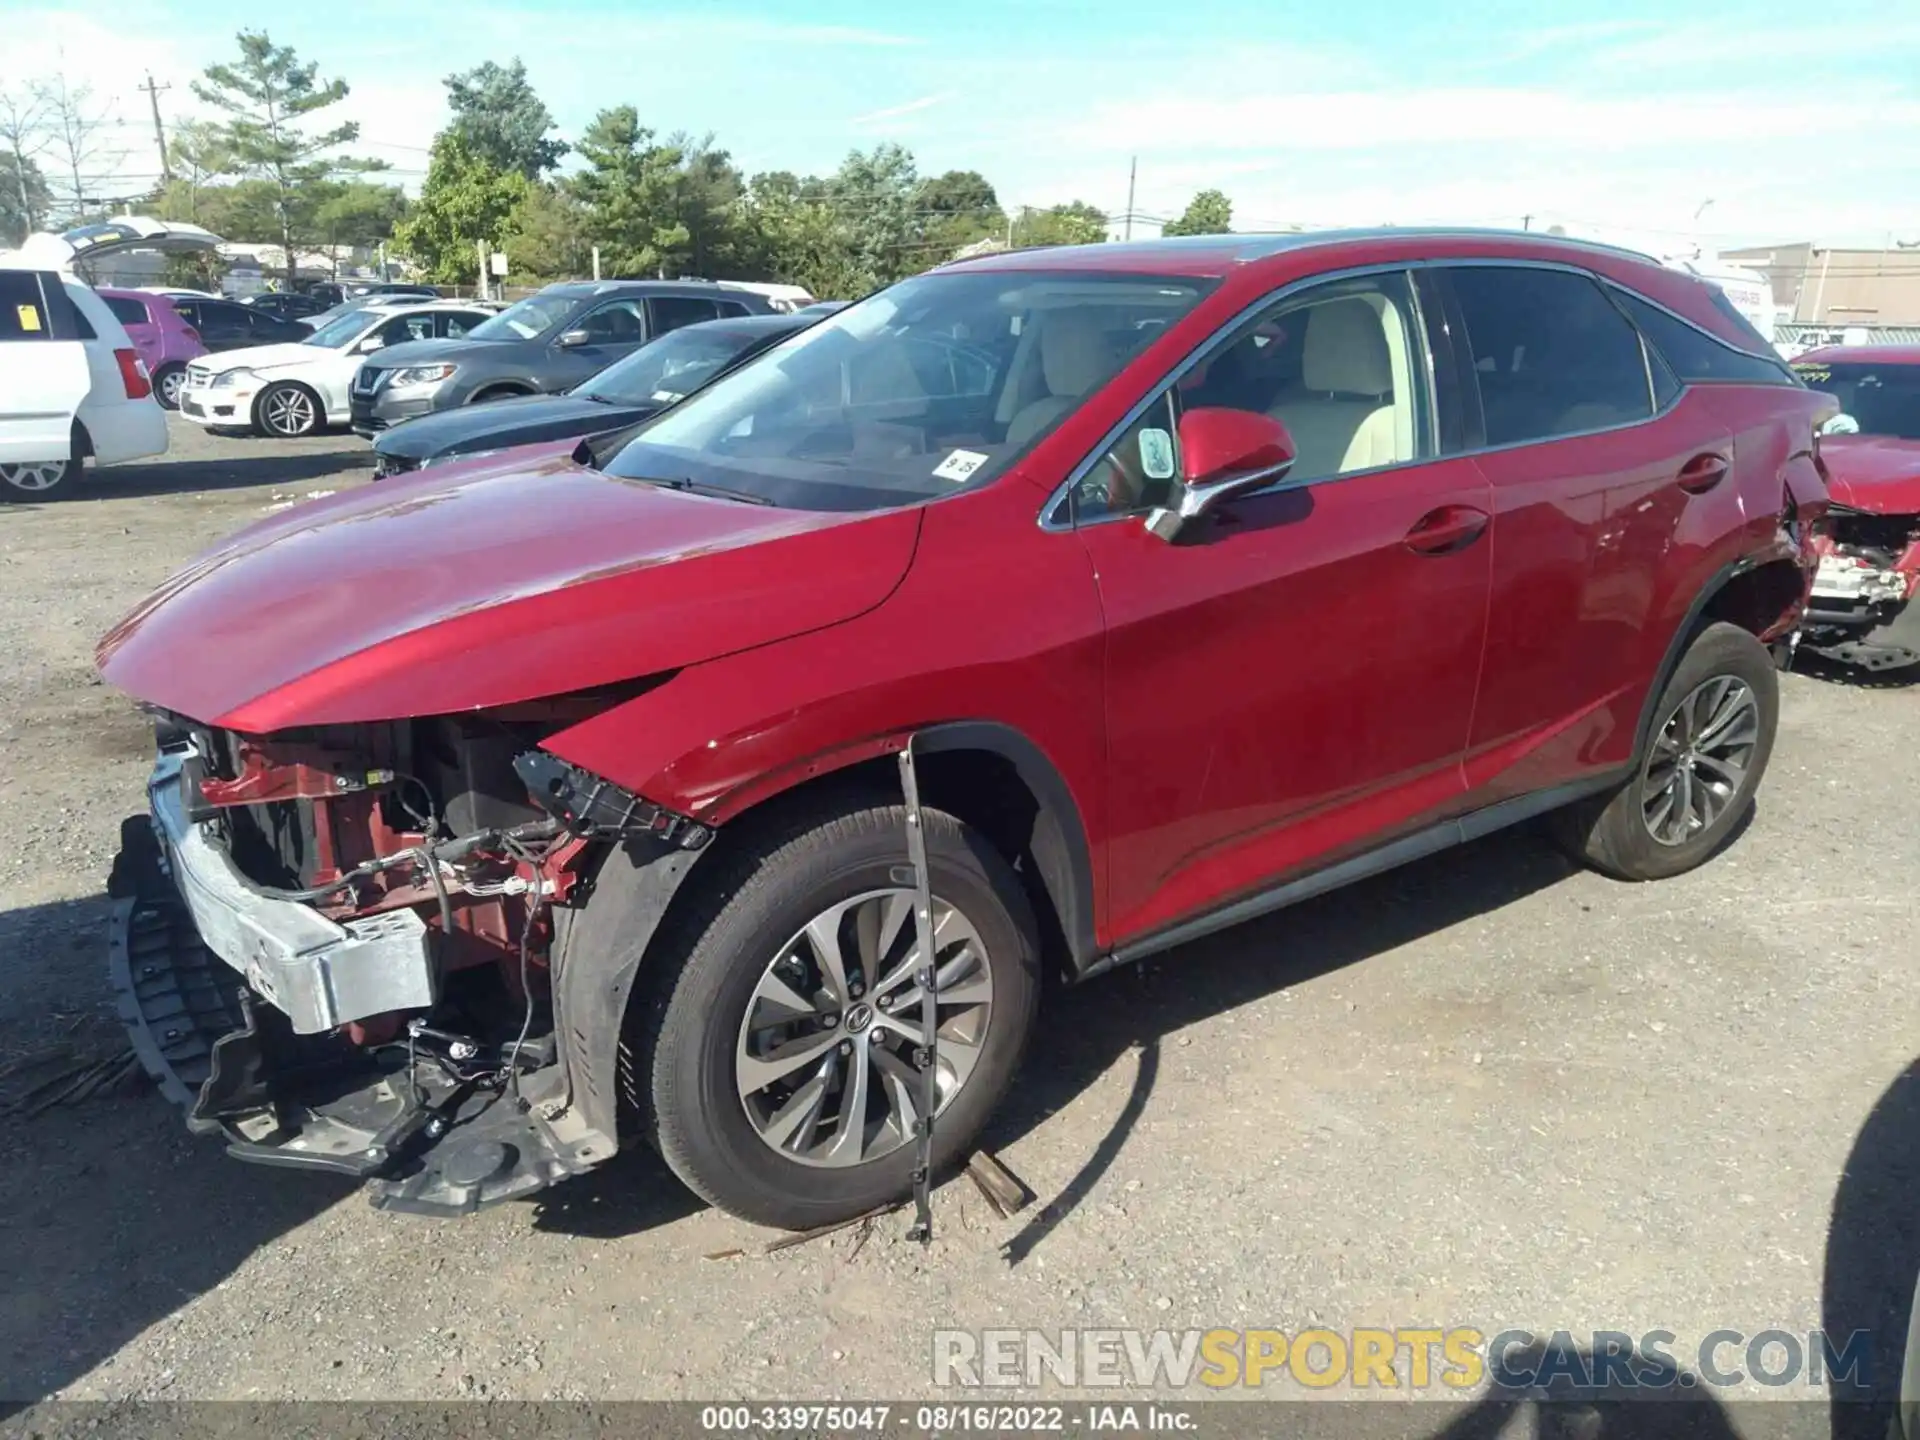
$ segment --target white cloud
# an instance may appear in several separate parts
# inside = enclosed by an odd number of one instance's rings
[[[927,96],[905,103],[869,112],[852,118],[848,123],[858,126],[896,119],[923,111],[957,98],[958,91],[949,91]]]

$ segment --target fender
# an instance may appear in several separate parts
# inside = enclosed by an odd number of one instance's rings
[[[556,1032],[561,1038],[568,1102],[582,1124],[611,1141],[618,1136],[620,1043],[627,1006],[653,940],[674,899],[705,851],[665,850],[641,838],[605,855],[591,889],[601,894],[600,904],[559,910],[553,981]],[[941,724],[841,748],[789,773],[796,781],[766,797],[787,793],[806,778],[842,772],[876,755],[900,752],[912,738],[918,755],[937,771],[939,756],[970,752],[993,754],[1007,761],[1038,804],[1028,848],[1060,923],[1074,979],[1092,973],[1100,957],[1094,928],[1092,867],[1085,829],[1068,787],[1052,762],[1033,741],[1003,723],[970,721]]]

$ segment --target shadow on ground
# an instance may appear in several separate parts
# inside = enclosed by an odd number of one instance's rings
[[[87,471],[85,483],[69,497],[53,503],[66,504],[89,501],[280,486],[326,486],[326,480],[355,482],[373,471],[372,450],[352,436],[338,437],[338,448],[288,453],[284,450],[208,458],[182,458],[162,463],[125,465]],[[304,489],[289,498],[306,498]]]
[[[98,1098],[0,1122],[0,1355],[0,1417],[106,1364],[133,1337],[228,1278],[251,1255],[343,1198],[352,1188],[322,1175],[254,1169],[239,1174],[217,1143],[190,1138],[173,1109],[145,1088],[134,1098]],[[43,1050],[70,1027],[48,1023],[47,993],[56,986],[87,1013],[89,1036],[112,1034],[103,942],[78,949],[73,937],[103,938],[106,901],[94,899],[15,909],[0,916],[0,946],[11,974],[0,992],[0,1059]]]
[[[1822,681],[1861,689],[1880,689],[1895,690],[1911,688],[1920,685],[1920,664],[1875,671],[1803,651],[1794,658],[1793,672]]]
[[[1509,904],[1568,877],[1575,867],[1534,830],[1527,828],[1490,837],[1203,939],[1051,998],[1018,1086],[982,1140],[989,1150],[1009,1146],[1116,1065],[1133,1071],[1133,1087],[1120,1116],[1066,1186],[1007,1245],[1008,1260],[1020,1264],[1050,1229],[1080,1205],[1116,1159],[1145,1108],[1158,1075],[1162,1036]]]

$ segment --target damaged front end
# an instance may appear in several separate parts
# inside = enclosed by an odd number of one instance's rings
[[[1871,513],[1834,504],[1829,511],[1824,533],[1815,540],[1818,565],[1799,638],[1800,647],[1841,662],[1878,672],[1920,663],[1920,516]]]
[[[604,1106],[574,1104],[574,1071],[555,1022],[555,913],[583,900],[598,863],[614,844],[664,855],[699,848],[709,832],[537,749],[552,720],[460,717],[317,728],[257,739],[163,714],[149,793],[151,815],[128,820],[114,874],[113,977],[136,1053],[197,1132],[222,1134],[236,1158],[362,1177],[377,1207],[452,1215],[525,1194],[609,1159],[618,1143]]]

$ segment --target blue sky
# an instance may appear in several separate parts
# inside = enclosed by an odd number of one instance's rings
[[[657,130],[711,131],[746,169],[830,170],[849,149],[894,139],[913,148],[923,170],[980,169],[1011,205],[1083,199],[1116,213],[1125,206],[1129,157],[1139,156],[1138,211],[1170,216],[1200,187],[1226,190],[1240,228],[1383,223],[1551,224],[1668,251],[1769,240],[1920,240],[1920,9],[1908,4],[1571,5],[1350,0],[1346,3],[985,0],[964,4],[821,0],[806,7],[740,0],[661,6],[478,0],[438,11],[344,1],[255,12],[275,36],[355,87],[341,112],[363,123],[360,151],[388,160],[414,182],[444,110],[441,76],[484,60],[520,56],[568,136],[604,105],[632,102]],[[130,190],[155,168],[145,97],[134,89],[146,67],[174,87],[161,98],[170,117],[192,112],[188,80],[231,49],[232,8],[151,0],[108,24],[103,9],[8,5],[11,43],[0,57],[0,86],[61,66],[119,104],[120,182]]]

